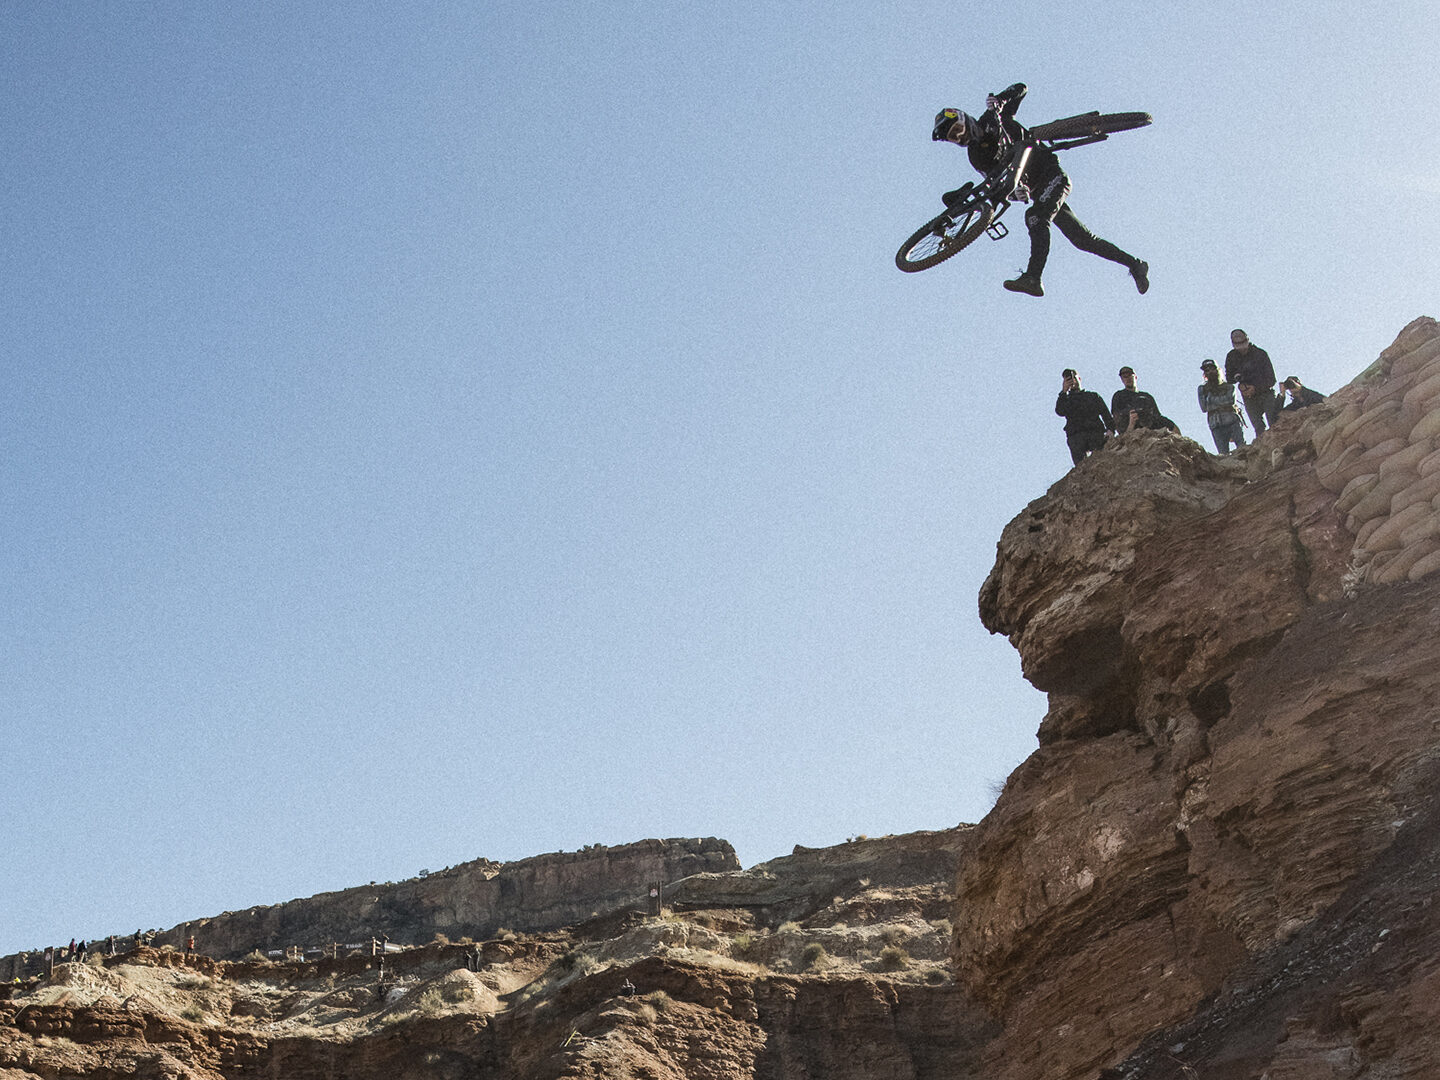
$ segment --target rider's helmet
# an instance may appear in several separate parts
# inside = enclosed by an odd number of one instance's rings
[[[940,111],[936,116],[932,136],[933,141],[950,141],[962,146],[968,145],[978,131],[976,119],[961,111],[950,107]]]

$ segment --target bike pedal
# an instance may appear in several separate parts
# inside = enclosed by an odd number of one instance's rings
[[[997,221],[988,225],[986,231],[992,240],[999,240],[1005,238],[1008,234],[1008,227],[1002,222]]]

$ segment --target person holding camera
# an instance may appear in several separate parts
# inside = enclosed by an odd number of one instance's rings
[[[1083,389],[1077,371],[1071,367],[1062,371],[1062,386],[1054,411],[1066,421],[1064,429],[1073,464],[1077,465],[1088,455],[1103,448],[1107,434],[1115,434],[1115,424],[1103,398],[1097,393]]]
[[[1138,378],[1133,368],[1127,364],[1118,371],[1123,385],[1111,398],[1110,411],[1118,431],[1122,433],[1140,428],[1159,430],[1169,430],[1179,433],[1178,425],[1161,413],[1153,396],[1137,389]]]
[[[1293,375],[1286,378],[1282,384],[1282,393],[1288,392],[1290,401],[1282,407],[1282,411],[1293,411],[1323,402],[1327,396],[1305,386]]]

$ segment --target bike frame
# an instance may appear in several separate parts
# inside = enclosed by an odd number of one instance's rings
[[[1007,164],[1003,168],[994,170],[981,181],[966,198],[958,201],[955,207],[947,208],[947,216],[954,222],[979,200],[991,203],[995,208],[994,216],[985,231],[994,241],[1008,236],[1008,228],[1000,219],[1009,206],[1015,191],[1024,181],[1024,175],[1032,152],[1037,146],[1054,152],[1108,140],[1108,134],[1098,134],[1069,139],[1048,140],[1035,138],[1027,133],[1026,137],[1016,143]]]

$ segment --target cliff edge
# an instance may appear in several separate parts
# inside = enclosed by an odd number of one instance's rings
[[[1440,1048],[1440,922],[1429,896],[1440,881],[1436,823],[1440,730],[1440,326],[1428,318],[1414,320],[1368,370],[1321,405],[1287,414],[1252,446],[1224,459],[1170,433],[1135,432],[1079,465],[1006,527],[979,600],[982,621],[1016,645],[1026,677],[1050,696],[1037,751],[1010,778],[994,810],[976,829],[958,876],[954,944],[957,979],[1002,1022],[1005,1033],[986,1049],[984,1074],[993,1080],[1113,1077],[1434,1077]]]

